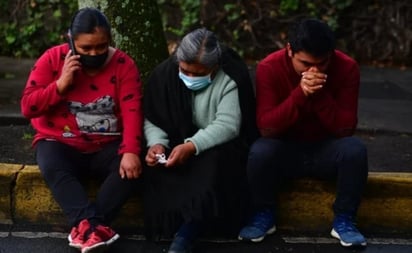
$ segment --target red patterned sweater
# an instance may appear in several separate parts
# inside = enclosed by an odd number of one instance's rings
[[[49,49],[39,58],[33,67],[24,90],[21,102],[21,109],[24,116],[31,119],[31,123],[37,132],[32,145],[42,139],[55,140],[73,146],[81,152],[92,152],[96,151],[109,142],[119,139],[123,140],[118,150],[120,154],[128,152],[138,154],[141,150],[142,128],[143,123],[142,102],[142,86],[138,70],[133,60],[127,54],[117,49],[109,62],[97,75],[91,76],[86,74],[82,71],[75,72],[73,83],[68,92],[62,96],[57,93],[56,81],[60,76],[66,55],[69,49],[67,43]]]

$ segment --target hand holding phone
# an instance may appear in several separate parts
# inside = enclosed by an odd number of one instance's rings
[[[68,42],[71,52],[71,54],[67,54],[65,58],[64,64],[61,73],[61,75],[57,81],[56,81],[58,93],[62,95],[63,94],[67,91],[69,86],[72,85],[73,80],[73,76],[77,70],[81,69],[81,65],[79,61],[80,56],[76,52],[74,44],[74,40],[72,36],[71,32],[69,29],[68,36]]]

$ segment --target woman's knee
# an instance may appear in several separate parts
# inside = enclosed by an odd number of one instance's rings
[[[40,170],[45,180],[49,182],[54,180],[58,177],[59,173],[66,171],[66,172],[70,171],[72,166],[70,165],[73,161],[73,159],[65,158],[68,151],[66,149],[65,145],[57,142],[47,141],[42,141],[37,144],[36,149],[36,159]]]

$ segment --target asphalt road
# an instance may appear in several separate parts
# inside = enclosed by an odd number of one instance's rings
[[[269,237],[260,243],[246,243],[235,240],[218,241],[210,240],[203,240],[198,243],[192,253],[281,253],[345,253],[352,252],[375,253],[412,253],[412,238],[386,238],[382,237],[368,238],[369,243],[367,248],[361,249],[347,249],[340,246],[336,240],[325,235],[322,237],[311,237],[295,235],[281,235],[277,234]],[[20,232],[15,232],[11,234],[7,232],[0,232],[0,253],[49,253],[53,252],[66,253],[72,253],[79,252],[78,250],[68,247],[65,233]],[[115,243],[111,247],[106,249],[106,252],[113,253],[160,253],[167,252],[169,242],[165,241],[155,243],[146,241],[142,238],[138,236],[123,236]]]

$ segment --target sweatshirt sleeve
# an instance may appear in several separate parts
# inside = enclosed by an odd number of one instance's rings
[[[235,138],[239,135],[241,122],[241,113],[239,103],[238,92],[236,84],[234,81],[230,81],[226,86],[221,94],[221,98],[217,106],[217,110],[213,121],[205,127],[200,129],[190,138],[185,139],[185,142],[191,141],[196,146],[196,155],[210,148],[229,141]],[[207,108],[207,104],[204,108]]]
[[[168,148],[169,148],[169,140],[166,132],[163,131],[163,130],[152,123],[147,119],[145,119],[144,124],[144,133],[147,143],[147,147],[150,147],[156,144],[160,144]]]
[[[333,95],[326,89],[313,96],[312,101],[312,106],[323,126],[331,133],[338,137],[348,136],[353,135],[357,124],[357,120],[358,100],[360,80],[360,72],[357,63],[351,64],[346,73],[339,75],[339,79],[331,80],[335,82],[332,87],[336,87],[337,91]]]
[[[124,71],[119,82],[118,96],[120,111],[120,115],[123,127],[123,139],[119,149],[119,154],[128,153],[134,153],[140,155],[141,150],[143,122],[142,99],[142,84],[138,70],[131,58],[130,60],[123,70]]]
[[[275,137],[280,135],[296,122],[299,118],[300,110],[304,107],[307,102],[307,98],[298,84],[291,83],[286,71],[282,70],[278,70],[271,64],[267,62],[263,62],[257,66],[256,73],[256,91],[257,113],[257,125],[262,135],[266,137]]]
[[[65,97],[58,94],[56,80],[61,67],[59,60],[56,61],[52,51],[48,50],[36,61],[31,71],[22,95],[21,102],[21,110],[23,115],[29,119],[41,116],[48,112],[53,106],[65,100]]]

